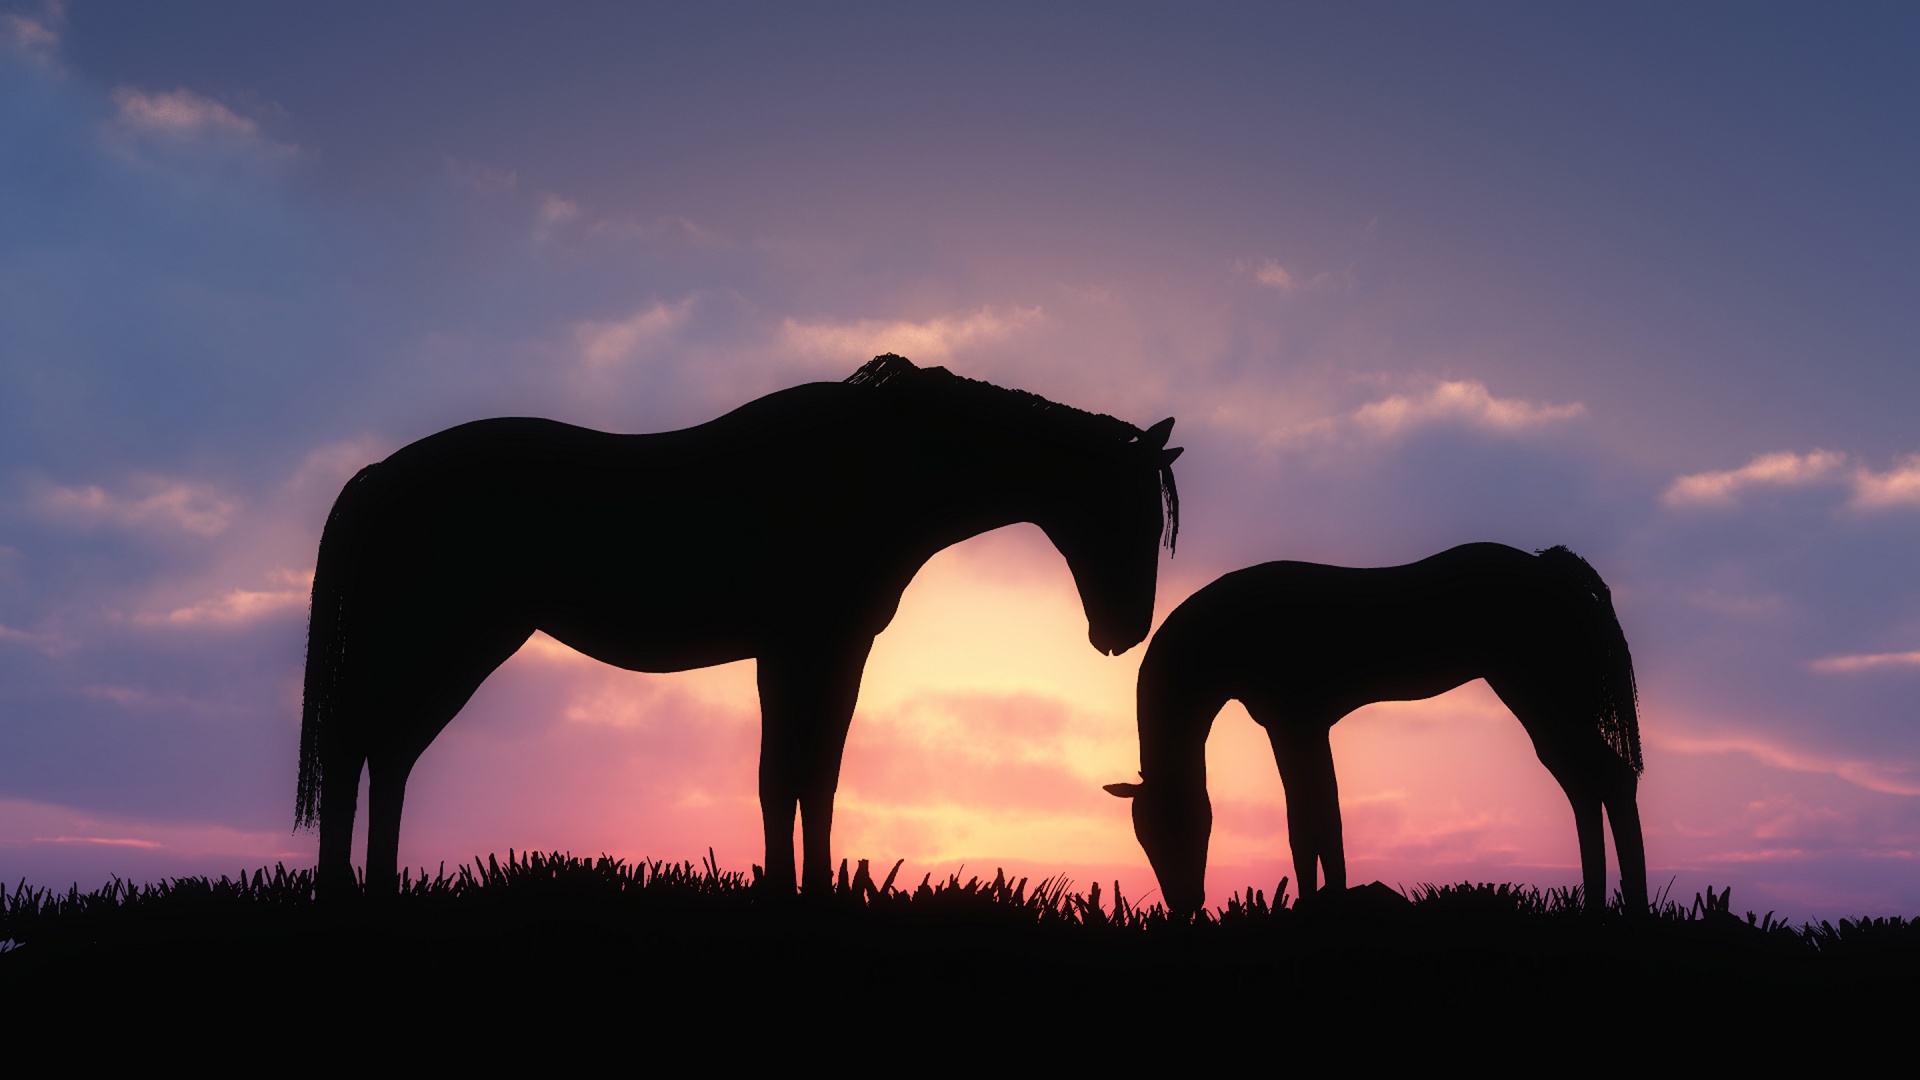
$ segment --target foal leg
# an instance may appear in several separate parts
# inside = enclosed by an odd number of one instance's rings
[[[1569,796],[1573,806],[1582,867],[1586,910],[1590,915],[1604,912],[1607,900],[1605,851],[1601,801],[1597,797],[1569,791]]]
[[[1607,753],[1589,714],[1579,706],[1580,693],[1537,676],[1529,677],[1502,674],[1487,676],[1487,682],[1527,730],[1538,757],[1566,793],[1573,810],[1582,869],[1585,908],[1590,914],[1604,911],[1607,898],[1602,803],[1603,778],[1596,768],[1595,746]]]
[[[1649,905],[1644,843],[1636,799],[1637,779],[1623,763],[1621,771],[1624,775],[1605,801],[1606,815],[1612,828],[1616,856],[1619,864],[1624,913],[1630,917],[1646,915]]]
[[[1319,871],[1324,869],[1326,889],[1336,894],[1346,890],[1342,820],[1329,738],[1330,723],[1315,715],[1288,717],[1263,706],[1254,714],[1267,730],[1285,790],[1290,843],[1302,901],[1317,892]]]

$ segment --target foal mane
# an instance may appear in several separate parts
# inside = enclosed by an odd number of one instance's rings
[[[1120,455],[1141,456],[1143,429],[1110,415],[1092,413],[1058,403],[1033,393],[956,375],[941,366],[920,368],[903,356],[890,353],[874,357],[845,380],[846,384],[880,392],[916,391],[988,414],[997,423],[1024,428],[1052,440],[1109,448]],[[1171,551],[1176,545],[1179,523],[1179,498],[1170,463],[1155,456],[1165,517],[1164,544]]]

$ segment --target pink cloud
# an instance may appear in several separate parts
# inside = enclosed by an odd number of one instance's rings
[[[1738,469],[1690,474],[1676,478],[1662,495],[1662,502],[1671,507],[1703,507],[1724,508],[1736,505],[1743,494],[1765,488],[1798,488],[1826,484],[1850,489],[1849,508],[1861,511],[1882,511],[1920,505],[1920,455],[1908,455],[1887,471],[1877,471],[1858,463],[1849,468],[1849,456],[1840,452],[1818,449],[1805,454],[1783,451],[1760,454]]]
[[[1004,314],[988,306],[967,314],[938,316],[919,322],[904,320],[805,321],[789,318],[783,324],[783,337],[788,349],[839,367],[887,352],[897,352],[925,365],[943,363],[961,349],[1002,340],[1042,321],[1042,309],[1017,307]]]
[[[1674,480],[1662,496],[1662,502],[1671,507],[1724,507],[1733,505],[1742,493],[1756,488],[1775,487],[1803,487],[1839,477],[1847,455],[1832,451],[1817,449],[1804,455],[1789,451],[1762,454],[1737,469],[1684,475]]]
[[[583,321],[574,326],[574,335],[582,358],[591,368],[603,368],[620,363],[665,343],[686,322],[696,298],[689,296],[675,303],[660,301],[642,308],[624,320],[610,321]]]
[[[1887,653],[1842,655],[1823,658],[1810,662],[1809,669],[1817,673],[1850,675],[1863,672],[1920,666],[1920,651]]]
[[[109,525],[134,531],[153,530],[185,532],[208,538],[224,532],[240,508],[239,500],[206,483],[149,475],[131,477],[121,492],[110,492],[97,485],[74,486],[44,485],[35,499],[36,508],[47,518],[82,526]]]
[[[249,861],[258,866],[261,860],[300,859],[299,842],[280,831],[255,832],[215,823],[187,821],[154,821],[135,815],[84,811],[56,804],[20,799],[0,799],[0,851],[27,858],[30,847],[113,848],[170,853],[187,857],[213,856]]]
[[[237,588],[195,603],[175,608],[163,614],[135,616],[134,621],[142,625],[179,627],[196,626],[233,626],[251,623],[285,613],[304,612],[311,594],[313,571],[298,572],[283,570],[274,575],[281,588],[261,590]]]
[[[1693,755],[1723,753],[1744,754],[1770,767],[1796,772],[1819,773],[1836,777],[1867,790],[1883,794],[1907,796],[1920,795],[1920,777],[1914,764],[1895,761],[1873,761],[1835,757],[1813,753],[1754,734],[1695,737],[1673,734],[1652,732],[1645,735],[1648,743],[1665,752]]]
[[[168,92],[149,94],[130,87],[121,87],[114,94],[121,122],[135,129],[179,136],[188,136],[212,133],[250,137],[257,134],[258,128],[254,121],[235,113],[224,105],[181,88]]]
[[[1516,398],[1499,398],[1492,395],[1484,384],[1476,381],[1443,381],[1419,395],[1395,395],[1363,406],[1354,413],[1351,422],[1364,431],[1385,435],[1435,423],[1452,423],[1493,431],[1512,432],[1576,418],[1586,413],[1583,404],[1543,405]]]
[[[64,16],[64,4],[58,0],[52,0],[43,6],[38,16],[16,12],[0,13],[0,48],[5,48],[36,63],[51,64],[60,44],[58,27]]]
[[[1874,510],[1920,506],[1920,455],[1908,455],[1894,468],[1885,472],[1877,472],[1864,468],[1857,470],[1853,478],[1854,494],[1850,504],[1859,509]]]

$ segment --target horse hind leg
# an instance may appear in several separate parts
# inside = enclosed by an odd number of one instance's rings
[[[1649,909],[1649,902],[1644,842],[1636,800],[1637,778],[1623,765],[1620,771],[1624,774],[1604,801],[1607,818],[1612,830],[1616,856],[1618,860],[1624,913],[1630,917],[1645,915]]]
[[[417,672],[431,672],[395,689],[394,699],[375,728],[389,734],[368,756],[368,825],[366,889],[369,896],[397,892],[399,835],[406,783],[413,767],[429,745],[466,704],[487,676],[523,645],[533,630],[512,626],[463,649],[450,647],[415,665]]]
[[[342,897],[357,891],[351,857],[361,773],[365,762],[365,754],[335,753],[324,759],[321,781],[320,837],[317,873],[317,888],[321,895],[331,898]]]
[[[1584,792],[1568,791],[1574,814],[1582,871],[1585,910],[1592,915],[1605,911],[1607,901],[1605,849],[1601,799]]]
[[[401,815],[407,779],[415,758],[390,755],[369,762],[368,836],[367,843],[366,886],[369,896],[383,896],[398,890],[398,850]]]

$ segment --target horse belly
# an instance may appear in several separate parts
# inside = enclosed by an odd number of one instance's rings
[[[669,588],[604,588],[587,595],[548,597],[536,622],[537,627],[563,643],[595,659],[630,670],[654,672],[682,671],[736,661],[755,655],[753,620],[738,598],[721,589],[695,596]]]

